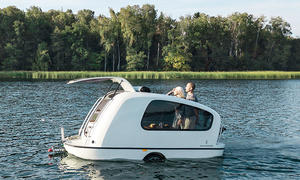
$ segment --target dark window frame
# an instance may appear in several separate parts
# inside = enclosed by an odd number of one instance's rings
[[[190,105],[177,102],[170,101],[166,100],[153,100],[149,102],[143,115],[141,121],[140,119],[140,124],[142,128],[143,129],[147,131],[180,131],[209,131],[212,127],[215,118],[214,114],[206,110],[202,109],[198,107],[192,106]],[[197,108],[198,111],[203,111],[203,113],[206,112],[210,114],[211,116],[210,125],[205,129],[183,129],[165,128],[159,128],[161,127],[153,128],[145,128],[145,126],[143,126],[143,121],[146,113],[151,104],[152,103],[158,101],[167,103],[171,103],[175,105],[175,104],[179,106],[188,106],[193,108]],[[159,112],[163,114],[165,113],[163,112]],[[198,117],[199,119],[199,114]]]

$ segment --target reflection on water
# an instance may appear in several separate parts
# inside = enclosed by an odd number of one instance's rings
[[[168,161],[164,163],[145,163],[141,161],[86,161],[72,156],[48,158],[47,150],[53,145],[60,146],[60,126],[65,127],[66,137],[77,133],[86,114],[96,99],[107,90],[109,83],[86,84],[82,83],[67,85],[63,82],[0,82],[0,179],[6,178],[13,179],[61,179],[65,178],[72,179],[131,179],[135,178],[154,179],[277,179],[300,179],[300,80],[264,80],[260,81],[236,80],[197,80],[196,85],[196,93],[201,104],[207,105],[219,112],[227,129],[223,135],[222,141],[226,144],[224,157],[211,159]],[[174,87],[179,85],[184,86],[187,81],[183,80],[149,80],[145,81],[131,81],[135,85],[145,85],[151,88],[152,92],[165,93]]]
[[[92,179],[134,179],[138,178],[149,179],[203,179],[220,179],[221,175],[220,170],[223,162],[223,158],[200,159],[196,160],[182,160],[172,161],[168,160],[163,163],[148,163],[140,161],[89,161],[80,159],[70,155],[66,157],[62,158],[59,165],[60,169],[66,172],[70,172],[79,170],[82,170],[87,173],[87,176]]]

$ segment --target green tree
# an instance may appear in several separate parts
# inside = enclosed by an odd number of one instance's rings
[[[138,5],[132,6],[128,6],[125,8],[121,8],[119,15],[119,19],[120,19],[123,38],[127,48],[135,49],[136,52],[140,52],[142,51],[147,55],[147,59],[146,64],[144,68],[149,69],[150,59],[150,51],[152,44],[153,38],[156,31],[156,11],[154,6],[146,4],[141,9]],[[125,52],[129,52],[129,49]]]
[[[152,45],[153,38],[156,31],[157,21],[156,17],[157,15],[154,5],[152,5],[146,4],[142,6],[142,13],[143,31],[140,33],[144,34],[145,38],[144,37],[147,49],[147,57],[146,70],[150,69],[149,68],[150,58],[150,49]]]
[[[66,25],[67,26],[71,27],[73,23],[77,22],[76,21],[75,16],[72,11],[73,10],[68,10],[65,12],[57,10],[49,10],[47,13],[47,17],[48,15],[50,20],[51,18],[51,23],[52,29],[54,29],[56,28],[61,31],[65,29]]]
[[[99,31],[101,39],[101,43],[104,47],[107,54],[111,54],[112,56],[112,71],[115,71],[115,58],[115,54],[117,54],[118,60],[117,66],[117,70],[120,71],[121,65],[121,57],[120,46],[122,42],[121,24],[117,15],[112,9],[109,9],[111,18],[108,18],[103,16],[99,16],[99,22],[100,28],[99,26]],[[105,66],[106,67],[107,61],[105,59]],[[106,58],[104,58],[107,59],[107,55]],[[105,72],[106,70],[106,68],[105,68]]]
[[[87,70],[87,66],[88,66],[87,62],[89,55],[90,52],[88,48],[87,39],[85,38],[87,38],[86,34],[88,34],[89,28],[87,25],[79,23],[75,23],[72,25],[71,32],[71,38],[73,38],[69,41],[73,43],[70,44],[72,44],[70,48],[72,53],[72,61],[71,59],[72,68],[75,70]]]
[[[300,46],[300,39],[298,38],[293,39],[295,38],[288,40],[291,42],[289,43],[291,46],[291,53],[287,63],[288,69],[288,70],[299,71],[300,69],[300,50],[299,52]]]
[[[29,62],[24,61],[24,54],[26,57],[26,51],[24,51],[25,43],[25,33],[26,29],[25,18],[25,13],[14,6],[10,6],[0,10],[0,65],[3,64],[3,69],[7,68],[11,70],[27,69]],[[14,65],[11,65],[13,61]]]
[[[3,62],[2,63],[2,69],[7,70],[14,70],[18,69],[18,60],[20,59],[21,55],[21,51],[17,49],[18,48],[14,45],[8,42],[4,48],[5,54],[6,54]]]
[[[114,61],[114,55],[115,49],[117,49],[118,59],[117,70],[120,71],[121,63],[120,46],[121,42],[122,42],[121,25],[119,18],[115,12],[110,8],[109,11],[110,11],[111,21],[111,25],[110,25],[112,29],[112,37],[111,37],[113,42],[112,47],[113,45],[113,63]],[[114,71],[114,66],[113,69]]]
[[[135,63],[138,64],[138,68],[141,68],[140,65],[144,66],[144,62],[143,64],[139,63],[140,61],[139,59],[138,62],[132,62],[138,58],[132,58],[134,57],[138,54],[137,52],[143,51],[143,43],[144,39],[142,37],[143,24],[141,15],[141,11],[139,6],[135,5],[136,6],[128,6],[125,8],[121,8],[119,15],[119,19],[121,24],[121,28],[122,34],[126,48],[126,52],[127,70],[132,70],[131,65]]]
[[[204,14],[200,14],[198,13],[195,17],[195,18],[190,17],[182,18],[180,24],[182,30],[181,30],[184,34],[182,42],[184,41],[188,52],[192,53],[192,66],[194,70],[208,70],[208,65],[210,61],[210,56],[212,51],[211,49],[211,45],[213,42],[209,39],[213,37],[209,34],[211,33],[210,18],[208,15]]]
[[[165,55],[164,59],[165,63],[165,70],[185,71],[190,71],[191,69],[190,65],[189,64],[191,60],[191,54],[185,52],[180,48],[172,46],[167,46],[165,47],[164,47],[163,51]]]
[[[281,70],[286,70],[287,68],[288,57],[290,56],[290,49],[291,47],[287,40],[286,36],[290,36],[291,32],[290,24],[286,22],[280,17],[275,17],[277,18],[271,18],[271,19],[266,27],[269,33],[268,32],[267,40],[268,42],[266,51],[267,55],[267,63],[271,65],[269,67],[270,69]]]
[[[154,36],[154,43],[152,44],[157,44],[156,58],[156,69],[162,69],[163,63],[163,58],[161,58],[162,54],[162,50],[161,49],[169,44],[168,32],[176,25],[176,20],[175,20],[168,16],[165,16],[162,12],[157,20],[157,23],[156,32]]]
[[[70,26],[66,26],[64,30],[60,30],[57,26],[54,31],[51,35],[51,42],[52,66],[52,70],[57,70],[55,71],[64,70],[72,70],[71,59],[72,61],[72,51],[71,47],[73,42],[72,37],[72,29]]]
[[[146,4],[141,6],[136,5],[121,8],[119,12],[109,9],[110,17],[100,16],[96,18],[93,11],[84,9],[75,14],[70,10],[65,11],[51,10],[44,12],[38,7],[32,6],[25,12],[13,6],[0,9],[0,70],[7,70],[106,70],[116,71],[125,70],[140,70],[161,69],[181,71],[189,70],[196,71],[259,70],[299,70],[299,38],[292,38],[290,24],[280,17],[271,18],[268,22],[264,16],[256,17],[247,13],[235,13],[227,17],[213,16],[198,12],[191,16],[180,17],[177,21],[161,13],[157,18],[157,11],[153,5]]]
[[[170,41],[168,45],[163,47],[163,53],[165,65],[165,69],[168,70],[173,70],[180,71],[178,70],[186,71],[191,70],[190,66],[191,58],[191,53],[188,52],[188,45],[186,39],[187,32],[187,28],[189,24],[190,19],[189,18],[183,19],[185,18],[181,17],[180,22],[171,28],[168,32],[168,37],[169,41]]]
[[[114,44],[112,36],[112,31],[111,20],[108,18],[103,16],[99,16],[99,23],[100,29],[99,27],[99,32],[101,39],[101,43],[104,47],[106,53],[105,54],[104,67],[104,71],[107,71],[107,57],[108,55],[111,51]],[[112,69],[114,72],[114,55],[113,58],[113,62]]]
[[[146,55],[142,51],[138,53],[133,49],[130,49],[130,47],[127,51],[126,62],[127,60],[127,70],[130,71],[136,71],[143,70],[144,66],[144,60],[146,57]]]
[[[50,63],[51,63],[47,45],[45,42],[43,42],[39,44],[38,47],[36,54],[36,57],[34,61],[32,67],[33,65],[32,70],[41,71],[47,71],[49,68]]]

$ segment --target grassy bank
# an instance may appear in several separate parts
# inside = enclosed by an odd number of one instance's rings
[[[39,72],[31,71],[0,71],[0,79],[5,80],[13,79],[24,80],[65,80],[81,78],[103,76],[114,76],[123,77],[127,79],[300,79],[300,72],[270,71],[256,71],[234,72],[157,72],[153,71],[133,72],[106,72],[84,71],[53,71],[49,72],[37,71]]]

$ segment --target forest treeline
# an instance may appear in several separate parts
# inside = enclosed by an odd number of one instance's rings
[[[258,17],[245,13],[235,13],[227,17],[211,16],[201,13],[196,13],[191,16],[182,17],[177,20],[158,12],[153,5],[146,4],[141,7],[137,5],[121,8],[119,12],[109,9],[110,14],[109,18],[103,15],[95,16],[93,11],[85,9],[78,11],[76,15],[70,10],[51,10],[44,12],[38,7],[31,7],[24,12],[13,5],[0,10],[0,70],[68,71],[72,70],[113,71],[169,70],[176,71],[220,71],[263,70],[300,70],[300,39],[292,37],[290,25],[280,17],[275,17],[268,20],[263,16]]]

